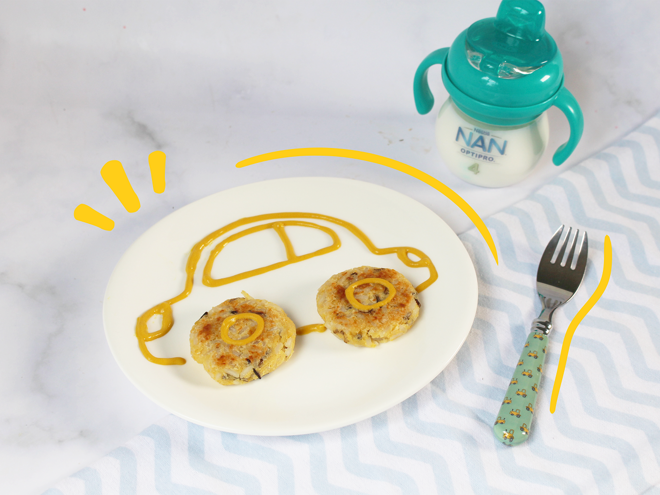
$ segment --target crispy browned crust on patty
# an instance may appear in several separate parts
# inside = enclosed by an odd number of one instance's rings
[[[375,347],[379,344],[393,340],[406,333],[412,326],[419,315],[420,304],[415,287],[401,274],[394,269],[363,266],[342,272],[333,276],[320,287],[317,296],[317,309],[326,326],[333,334],[347,343],[358,346]],[[380,278],[390,282],[396,290],[394,298],[385,305],[368,311],[362,311],[353,307],[346,297],[345,292],[350,285],[359,280],[369,278]],[[385,299],[389,292],[384,285],[369,283],[355,287],[354,298],[363,305],[371,305]]]
[[[235,385],[247,383],[258,379],[273,371],[289,359],[293,353],[296,335],[296,326],[280,307],[268,301],[255,299],[235,298],[226,301],[208,311],[193,325],[190,335],[191,352],[194,360],[201,364],[213,379],[224,385]],[[224,320],[231,315],[241,313],[252,313],[260,315],[264,321],[264,330],[255,340],[244,345],[229,344],[221,338],[221,327]],[[236,340],[241,340],[249,337],[256,328],[256,322],[246,319],[239,319],[229,328],[229,338]]]

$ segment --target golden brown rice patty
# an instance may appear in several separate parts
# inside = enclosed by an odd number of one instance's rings
[[[395,270],[386,268],[376,268],[364,266],[334,275],[322,285],[317,294],[317,309],[326,326],[333,334],[347,343],[358,346],[375,347],[381,343],[388,342],[399,337],[408,331],[418,317],[421,304],[418,299],[417,292],[409,281]],[[367,311],[358,310],[351,305],[345,295],[345,290],[356,281],[369,278],[380,278],[390,282],[394,286],[396,293],[393,299],[383,306]],[[361,304],[372,305],[385,299],[390,291],[382,284],[368,283],[355,287],[354,298]]]
[[[295,347],[296,328],[293,322],[279,306],[264,300],[240,298],[234,298],[226,301],[207,312],[193,325],[190,336],[191,352],[194,360],[201,364],[213,379],[224,385],[234,385],[246,383],[260,378],[276,369],[290,358]],[[232,314],[251,313],[260,315],[264,321],[264,328],[261,334],[253,341],[243,345],[228,344],[221,337],[221,327],[224,320]],[[248,338],[257,327],[254,321],[247,319],[239,319],[229,329],[229,339],[242,340]]]

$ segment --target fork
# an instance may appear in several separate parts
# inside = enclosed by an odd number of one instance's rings
[[[542,255],[537,274],[537,290],[542,306],[542,311],[534,321],[515,370],[493,428],[496,438],[506,445],[517,445],[525,441],[529,436],[546,354],[546,348],[549,334],[552,329],[552,315],[556,309],[570,300],[581,285],[586,269],[588,250],[588,237],[585,231],[578,248],[579,229],[571,238],[571,226],[562,242],[560,252],[555,254],[565,229],[563,224],[555,233]],[[567,257],[566,252],[570,243],[570,248]]]

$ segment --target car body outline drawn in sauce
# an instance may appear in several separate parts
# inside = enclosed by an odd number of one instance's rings
[[[233,234],[214,247],[203,270],[203,284],[210,287],[218,287],[258,275],[295,263],[337,250],[342,246],[339,236],[330,228],[315,223],[294,219],[314,219],[336,224],[348,230],[354,235],[375,255],[395,254],[407,266],[413,268],[427,268],[430,273],[429,278],[416,287],[417,292],[421,292],[436,281],[438,277],[437,271],[430,258],[419,249],[404,246],[387,248],[377,248],[365,234],[356,226],[344,220],[322,214],[299,212],[284,212],[258,215],[237,220],[209,234],[194,245],[190,252],[186,265],[186,279],[184,290],[178,295],[154,306],[138,317],[135,331],[140,350],[145,358],[152,363],[163,365],[182,365],[186,363],[185,359],[180,357],[170,358],[160,358],[153,355],[148,349],[146,343],[165,336],[173,326],[172,305],[188,297],[192,291],[195,272],[203,250],[220,237],[237,228],[251,223],[269,220],[276,220],[271,223],[257,225]],[[227,244],[247,235],[270,228],[276,231],[285,246],[287,256],[287,260],[219,279],[212,279],[211,272],[215,259]],[[285,231],[286,226],[301,226],[320,230],[329,235],[333,242],[331,245],[301,256],[296,255],[291,242]],[[155,315],[162,315],[161,329],[152,332],[148,331],[148,321]],[[409,254],[419,258],[416,262],[409,258]]]

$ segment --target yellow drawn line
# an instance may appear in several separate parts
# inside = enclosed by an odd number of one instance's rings
[[[550,412],[554,413],[564,373],[572,338],[579,324],[601,297],[607,286],[610,278],[612,266],[612,250],[610,238],[606,235],[604,241],[604,259],[603,272],[599,283],[595,291],[592,295],[572,320],[566,332],[563,342],[559,361],[551,398],[550,408]]]
[[[121,163],[116,160],[111,160],[104,165],[101,170],[102,177],[106,183],[111,189],[120,201],[126,210],[130,213],[137,212],[140,208],[140,204],[138,196],[134,191]]]
[[[486,241],[497,264],[498,258],[496,246],[488,229],[480,217],[468,203],[458,194],[450,188],[430,175],[402,162],[375,154],[366,152],[336,148],[298,148],[267,153],[243,160],[237,163],[236,168],[242,168],[257,163],[281,158],[307,156],[327,156],[351,158],[378,164],[403,172],[431,186],[443,194],[458,206],[472,221]]]
[[[74,211],[74,217],[76,220],[96,226],[104,230],[109,231],[113,230],[114,226],[114,221],[85,204],[79,204]]]
[[[153,189],[155,193],[160,194],[164,192],[166,187],[165,173],[166,163],[166,156],[164,152],[160,151],[154,151],[148,156],[148,160],[151,173]]]

